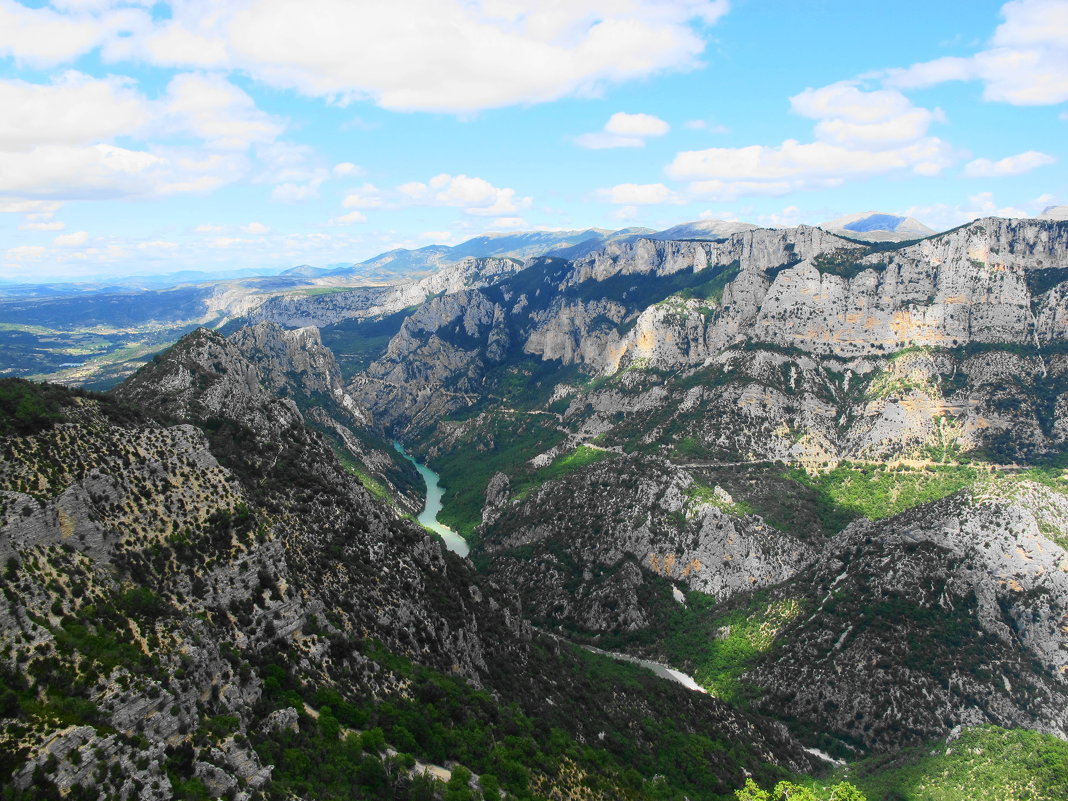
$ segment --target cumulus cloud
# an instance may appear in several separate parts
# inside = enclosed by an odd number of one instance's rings
[[[145,30],[150,24],[150,18],[144,11],[130,8],[111,8],[111,3],[103,3],[95,8],[76,8],[55,4],[63,11],[48,7],[30,8],[12,0],[0,0],[0,56],[12,56],[17,63],[39,68],[45,68],[68,62],[97,48],[118,37]],[[62,13],[72,9],[75,13]]]
[[[1068,101],[1068,4],[1063,0],[1014,0],[1002,6],[1001,13],[1004,20],[995,31],[990,46],[968,57],[946,57],[886,72],[883,77],[887,85],[900,88],[922,88],[950,81],[978,80],[984,84],[984,99],[1019,105],[1049,105]]]
[[[398,186],[397,191],[407,203],[418,205],[431,205],[463,208],[466,213],[479,216],[499,216],[510,215],[531,205],[531,197],[517,198],[513,188],[497,188],[483,178],[442,173],[430,179],[427,183],[411,182]]]
[[[169,83],[167,91],[166,112],[171,119],[190,133],[205,142],[209,147],[227,150],[244,150],[252,144],[274,142],[284,131],[284,125],[257,108],[254,100],[245,92],[220,75],[187,73],[175,76]]]
[[[695,120],[690,120],[684,123],[684,128],[691,130],[704,130],[714,134],[720,135],[730,133],[730,128],[724,125],[715,123],[700,119]]]
[[[625,183],[597,191],[597,197],[602,201],[631,206],[678,203],[682,201],[677,194],[662,183],[644,184]]]
[[[343,201],[343,207],[348,208],[359,209],[380,208],[386,204],[378,188],[372,184],[365,182],[362,186],[346,195]]]
[[[1027,217],[1032,215],[1026,210],[1009,206],[999,206],[995,201],[993,192],[980,192],[968,197],[965,202],[958,204],[938,204],[913,206],[904,211],[903,215],[913,217],[936,229],[946,229],[960,225],[982,217],[993,216],[1011,218]]]
[[[790,99],[794,112],[815,120],[814,141],[805,143],[791,138],[776,146],[754,145],[737,148],[714,148],[679,152],[665,170],[673,178],[690,181],[689,189],[695,196],[727,202],[745,196],[781,196],[794,191],[838,186],[848,179],[908,170],[919,175],[937,175],[954,161],[957,155],[945,141],[926,134],[931,123],[941,118],[941,112],[917,107],[897,90],[865,90],[851,82],[842,82],[816,89],[807,89]]]
[[[342,103],[369,98],[389,109],[464,112],[596,92],[602,87],[664,71],[696,67],[705,44],[698,26],[713,23],[728,11],[728,0],[579,0],[569,3],[523,3],[512,0],[373,0],[356,4],[348,0],[306,0],[296,15],[290,0],[189,0],[171,4],[168,17],[154,20],[146,10],[104,2],[31,9],[11,0],[0,0],[0,53],[40,67],[63,63],[100,47],[106,60],[137,59],[159,66],[202,69],[238,69],[265,83]]]
[[[340,177],[349,177],[363,175],[364,169],[351,162],[343,162],[335,165],[332,169],[333,175]]]
[[[1001,177],[1019,175],[1040,167],[1055,163],[1057,159],[1050,155],[1036,151],[1027,151],[1022,153],[995,161],[984,158],[976,159],[965,165],[964,172],[965,176],[975,178]]]
[[[86,244],[89,239],[89,234],[85,231],[80,231],[67,234],[63,234],[55,237],[53,244],[58,247],[78,247]]]
[[[705,45],[691,24],[695,21],[713,22],[727,10],[727,0],[635,0],[622,4],[608,0],[580,0],[574,3],[461,2],[457,0],[402,0],[356,4],[343,0],[309,0],[295,16],[287,0],[254,0],[231,12],[220,30],[234,54],[234,61],[261,80],[311,95],[333,97],[343,101],[371,97],[382,107],[401,110],[471,111],[514,104],[547,101],[660,71],[693,67]],[[443,72],[451,79],[441,82]]]
[[[40,246],[19,246],[8,249],[5,253],[5,261],[17,263],[28,261],[38,261],[42,259],[47,252],[47,248]]]
[[[603,127],[602,131],[583,134],[575,138],[575,144],[588,149],[604,149],[624,147],[644,147],[646,138],[665,135],[670,129],[669,123],[655,116],[643,113],[631,114],[623,112],[617,112],[612,115]]]
[[[914,106],[908,98],[896,90],[865,91],[850,82],[841,82],[817,89],[810,88],[791,98],[792,109],[803,116],[818,120],[814,133],[818,139],[847,148],[891,148],[918,140],[925,135],[932,122],[942,119],[942,112]]]
[[[65,229],[65,223],[55,220],[44,222],[26,222],[18,226],[18,230],[25,231],[56,231]]]
[[[305,184],[287,183],[281,184],[275,187],[270,194],[271,199],[280,202],[296,203],[318,198],[320,181],[312,181]]]
[[[251,222],[240,227],[244,233],[256,235],[261,235],[270,231],[269,227],[259,222]]]
[[[74,145],[106,140],[121,134],[134,134],[152,118],[148,101],[133,89],[130,80],[112,77],[97,79],[75,72],[68,72],[54,78],[50,84],[36,84],[18,80],[0,80],[0,107],[5,111],[0,117],[0,151],[25,151],[41,145]]]
[[[283,131],[282,124],[257,109],[252,98],[222,77],[188,74],[174,76],[162,98],[148,99],[129,78],[93,78],[77,72],[67,72],[41,84],[17,80],[0,80],[0,160],[0,194],[17,197],[68,199],[133,197],[209,191],[248,173],[250,163],[241,152],[253,144],[267,148]]]
[[[367,222],[367,218],[365,214],[359,211],[353,211],[346,214],[331,219],[327,224],[341,226]]]

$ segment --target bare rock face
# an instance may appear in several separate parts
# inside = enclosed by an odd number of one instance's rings
[[[57,414],[27,433],[0,438],[0,551],[6,556],[0,582],[0,665],[7,692],[0,713],[14,789],[43,783],[59,792],[94,792],[119,799],[171,799],[171,774],[211,792],[251,800],[271,791],[272,764],[255,747],[269,734],[288,744],[292,727],[316,726],[306,705],[316,687],[346,699],[405,698],[438,686],[418,678],[421,669],[457,678],[560,720],[557,709],[575,712],[564,724],[579,742],[595,742],[599,730],[620,728],[636,714],[662,721],[681,712],[703,730],[746,745],[748,762],[722,757],[723,789],[739,784],[743,771],[770,759],[792,770],[810,770],[811,761],[782,726],[652,678],[636,698],[610,695],[607,705],[573,690],[570,666],[577,656],[540,642],[514,599],[494,585],[477,580],[470,563],[445,550],[441,542],[375,499],[337,460],[321,435],[308,428],[296,403],[268,391],[284,348],[272,328],[246,332],[239,345],[209,332],[193,333],[120,390],[123,425],[104,414],[101,398],[64,396]],[[329,364],[314,364],[314,347],[308,362],[286,357],[296,370],[327,376]],[[22,705],[38,697],[54,712],[26,715]],[[640,570],[624,571],[621,587],[639,586]],[[256,365],[242,355],[245,347],[258,356]],[[488,691],[478,703],[496,703]]]
[[[421,280],[395,286],[345,288],[341,291],[321,295],[301,296],[287,295],[269,299],[248,313],[245,319],[251,322],[273,322],[286,328],[323,327],[347,320],[377,317],[394,313],[424,302],[433,297],[496,284],[524,268],[523,262],[509,258],[466,258],[456,264],[450,265]]]
[[[1068,529],[1068,498],[1036,483],[1003,479],[876,523],[858,522],[828,543],[810,571],[779,591],[785,597],[804,598],[805,613],[780,634],[779,645],[745,677],[765,690],[759,704],[823,726],[869,748],[884,750],[933,736],[944,736],[953,726],[983,723],[1038,729],[1064,738],[1068,733],[1068,639],[1063,627],[1068,611],[1068,560],[1062,532]],[[1057,542],[1042,532],[1056,532]]]
[[[491,558],[491,572],[501,583],[517,587],[526,609],[537,620],[562,624],[592,634],[613,631],[634,631],[649,626],[654,621],[647,606],[654,576],[724,601],[741,592],[774,585],[794,575],[814,558],[816,550],[809,542],[769,526],[756,515],[748,514],[722,488],[703,486],[686,471],[663,461],[629,457],[610,459],[572,477],[547,483],[506,506],[498,499],[482,532],[483,549]]]

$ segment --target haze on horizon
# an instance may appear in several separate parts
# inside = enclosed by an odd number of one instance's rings
[[[813,224],[867,209],[909,216],[939,230],[985,215],[1030,216],[1065,202],[1068,129],[1068,0],[1032,0],[875,4],[755,0],[579,0],[567,3],[437,0],[350,3],[345,0],[184,0],[167,4],[140,0],[0,1],[0,281],[69,279],[193,270],[262,268],[358,261],[394,247],[453,244],[484,232],[642,225],[660,229],[698,218],[739,219],[763,225]]]

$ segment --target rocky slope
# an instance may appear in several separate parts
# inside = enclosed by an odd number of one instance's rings
[[[135,376],[110,399],[15,383],[2,385],[0,546],[5,562],[0,618],[0,768],[15,797],[183,798],[188,797],[408,797],[418,784],[411,757],[389,757],[387,743],[427,761],[461,760],[482,773],[496,772],[514,797],[574,792],[593,781],[596,797],[650,797],[665,767],[653,746],[668,736],[698,758],[671,772],[669,784],[712,798],[741,784],[744,770],[763,772],[768,761],[807,771],[814,764],[781,726],[635,670],[624,669],[536,635],[511,599],[427,534],[375,499],[337,460],[323,436],[308,427],[292,381],[313,395],[331,393],[336,377],[313,334],[260,326],[229,339],[199,330]],[[315,762],[334,766],[326,772],[308,769]]]
[[[986,723],[1037,730],[1068,737],[1068,558],[1065,548],[1068,525],[1068,497],[1034,482],[1004,480],[991,482],[877,523],[855,523],[828,543],[811,569],[775,592],[800,597],[805,611],[779,632],[777,643],[744,677],[764,691],[757,704],[830,731],[851,743],[881,750],[919,742],[958,726]]]

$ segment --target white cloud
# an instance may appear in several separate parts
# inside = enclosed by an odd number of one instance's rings
[[[466,112],[596,93],[607,85],[700,65],[704,28],[727,12],[728,0],[580,0],[568,3],[534,3],[511,0],[404,0],[354,3],[349,0],[305,0],[298,15],[291,0],[186,0],[170,3],[168,18],[153,19],[148,10],[114,2],[58,3],[33,9],[12,0],[0,0],[0,55],[37,67],[69,62],[98,48],[105,62],[138,60],[158,66],[239,71],[271,85],[343,103],[370,98],[385,109]]]
[[[134,133],[152,117],[148,102],[131,88],[128,80],[117,78],[96,79],[74,72],[69,72],[55,78],[51,84],[35,84],[17,80],[0,80],[0,107],[5,111],[0,117],[0,151],[26,151],[42,145],[77,145],[107,140],[117,135]]]
[[[804,221],[804,216],[801,210],[795,205],[789,205],[779,211],[770,214],[762,215],[758,218],[759,223],[767,227],[780,228],[784,228],[795,227]]]
[[[902,213],[906,216],[911,216],[938,230],[948,229],[982,217],[992,216],[1014,218],[1031,216],[1031,212],[1019,208],[1000,206],[996,203],[992,192],[981,192],[968,197],[966,203],[956,204],[945,204],[919,205],[908,208]]]
[[[262,82],[343,103],[370,98],[389,109],[461,112],[596,93],[602,87],[664,71],[694,68],[705,46],[702,26],[713,23],[728,11],[728,0],[579,0],[567,3],[531,3],[514,0],[406,0],[355,3],[350,0],[306,0],[296,15],[291,0],[185,0],[171,3],[167,18],[153,20],[147,10],[109,3],[61,3],[61,7],[29,9],[11,0],[0,0],[0,53],[39,67],[62,63],[99,48],[105,61],[138,60],[165,67],[239,70]]]
[[[167,88],[166,110],[171,123],[175,123],[206,143],[211,148],[230,150],[244,150],[254,143],[271,143],[283,133],[284,125],[257,108],[255,102],[249,95],[220,75],[187,73],[174,76]]]
[[[65,229],[65,223],[58,221],[51,221],[49,222],[27,222],[18,226],[18,230],[27,231],[56,231]]]
[[[450,231],[426,231],[419,234],[418,238],[424,241],[440,243],[449,243],[455,240],[455,234]]]
[[[995,31],[990,47],[968,57],[947,57],[884,73],[886,85],[904,88],[919,88],[957,80],[978,80],[984,84],[984,99],[1018,105],[1049,105],[1068,101],[1068,4],[1062,0],[1014,0],[1003,5],[1001,11],[1004,21]]]
[[[319,197],[319,181],[313,181],[305,184],[286,183],[276,186],[272,191],[270,195],[271,199],[276,201],[293,203],[306,201]]]
[[[616,112],[607,121],[600,132],[582,134],[574,138],[575,144],[588,149],[604,149],[624,147],[643,147],[646,138],[665,135],[670,129],[669,124],[657,117],[643,113],[631,114],[623,112]]]
[[[1057,159],[1053,156],[1036,151],[1027,151],[1022,153],[995,161],[984,158],[974,160],[965,165],[964,170],[965,177],[979,178],[1011,176],[1022,174],[1037,168],[1055,163]]]
[[[12,262],[39,261],[44,257],[47,251],[46,247],[40,246],[19,246],[7,250],[5,254],[5,260]]]
[[[241,227],[241,231],[248,234],[261,235],[270,231],[269,227],[259,222],[251,222]]]
[[[205,234],[215,234],[220,233],[226,230],[225,226],[210,224],[201,224],[194,227],[194,232]]]
[[[663,120],[655,116],[643,113],[632,114],[617,112],[612,115],[604,127],[605,132],[622,136],[634,136],[643,137],[662,136],[669,132],[670,126]]]
[[[457,0],[402,0],[390,3],[353,3],[348,0],[307,0],[297,16],[288,0],[251,0],[229,15],[220,28],[234,55],[234,62],[261,80],[312,95],[337,98],[343,102],[370,97],[386,109],[460,112],[551,100],[665,70],[694,67],[705,44],[689,23],[697,19],[712,23],[727,10],[727,0],[581,0],[571,3],[461,2]]]
[[[942,118],[941,111],[916,107],[902,94],[895,90],[864,91],[851,82],[841,82],[816,89],[810,88],[791,98],[791,106],[796,113],[819,121],[815,129],[817,139],[845,147],[866,148],[890,148],[918,140],[925,135],[931,123]]]
[[[106,6],[96,9],[96,14],[75,13],[67,14],[48,7],[30,8],[12,0],[0,0],[0,56],[12,56],[17,63],[39,68],[46,68],[69,61],[98,47],[117,36],[145,29],[150,22],[144,11],[128,8],[113,9]]]
[[[61,207],[60,203],[52,201],[0,198],[0,213],[12,213],[25,214],[34,218],[49,219]]]
[[[788,140],[776,147],[756,145],[740,148],[712,148],[704,150],[679,152],[667,169],[669,175],[679,179],[778,181],[785,179],[803,185],[813,182],[823,183],[851,176],[873,175],[899,169],[910,169],[925,174],[929,171],[936,171],[950,162],[947,147],[940,140],[922,141],[896,150],[876,150],[853,149],[823,142],[801,143],[795,140]]]
[[[335,165],[332,170],[335,176],[341,177],[360,176],[365,172],[362,168],[355,164],[350,162],[343,162]]]
[[[626,147],[644,147],[645,140],[637,137],[626,137],[600,132],[593,132],[579,135],[573,139],[576,145],[588,149],[608,149]]]
[[[42,85],[18,80],[0,80],[0,191],[12,197],[67,199],[146,196],[209,191],[247,173],[250,164],[240,152],[255,143],[268,152],[282,129],[281,124],[259,111],[250,97],[220,76],[180,75],[172,79],[163,98],[152,101],[137,91],[132,80],[112,77],[99,79],[69,71]],[[194,138],[200,140],[196,145],[130,144],[131,139],[153,139]]]
[[[915,107],[900,93],[893,90],[865,91],[845,81],[817,89],[807,89],[790,99],[796,113],[818,120],[814,130],[816,141],[805,143],[790,139],[777,146],[754,145],[738,148],[715,148],[679,152],[665,170],[673,178],[691,181],[689,192],[712,200],[727,201],[746,196],[781,196],[795,191],[839,186],[846,180],[906,170],[922,176],[937,175],[954,161],[957,153],[941,139],[926,135],[929,124],[941,117],[940,112]]]
[[[518,230],[530,228],[530,225],[524,218],[516,216],[510,216],[508,217],[499,217],[491,221],[490,226],[491,230],[495,231]]]
[[[367,221],[367,218],[365,214],[359,211],[353,211],[338,217],[332,218],[329,222],[330,225],[349,225],[357,223],[363,223]]]
[[[382,207],[385,203],[377,187],[369,183],[366,183],[354,191],[347,194],[342,203],[343,207],[348,208],[377,208]]]
[[[79,231],[60,235],[55,238],[53,244],[58,247],[76,247],[84,245],[89,241],[89,233],[85,231]]]
[[[411,182],[398,186],[396,190],[410,203],[418,205],[431,205],[463,208],[466,213],[479,216],[495,216],[510,215],[531,205],[531,197],[516,198],[515,189],[495,187],[484,179],[461,174],[455,176],[444,173],[431,178],[427,183]]]
[[[730,128],[724,125],[710,122],[705,120],[698,119],[685,122],[683,127],[689,130],[706,130],[711,133],[720,135],[730,133]]]
[[[597,198],[603,201],[624,205],[649,205],[682,202],[677,194],[662,183],[644,184],[625,183],[597,191]]]

